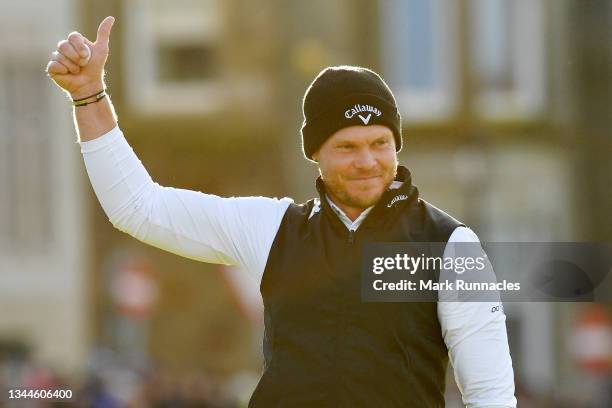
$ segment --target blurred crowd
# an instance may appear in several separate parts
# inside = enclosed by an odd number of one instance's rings
[[[245,408],[258,378],[254,373],[242,373],[227,377],[202,369],[179,370],[158,366],[144,358],[125,359],[109,349],[98,349],[91,354],[86,372],[78,378],[65,378],[52,369],[35,363],[25,355],[3,356],[0,360],[0,392],[3,396],[0,406],[13,406],[38,408],[70,406],[93,408],[136,408],[145,407],[162,408],[166,407],[189,408]],[[570,401],[559,398],[553,390],[547,395],[539,395],[530,391],[528,386],[516,382],[516,395],[520,408],[612,408],[612,377],[601,378],[595,393],[588,401],[583,399]],[[57,390],[71,390],[74,396],[69,400],[33,400],[13,402],[6,398],[10,389]],[[463,407],[460,394],[452,381],[447,390],[447,408]]]
[[[257,375],[250,373],[239,373],[228,378],[203,369],[181,370],[158,366],[144,358],[122,358],[109,349],[98,349],[91,354],[89,363],[85,373],[75,378],[65,378],[52,369],[35,363],[29,357],[21,355],[5,356],[0,360],[0,391],[3,396],[0,406],[13,406],[41,407],[70,406],[94,408],[147,407],[174,407],[233,408],[246,407],[248,399],[257,380]],[[37,400],[17,401],[8,399],[9,391],[18,389],[47,390],[72,390],[72,398],[68,400]]]

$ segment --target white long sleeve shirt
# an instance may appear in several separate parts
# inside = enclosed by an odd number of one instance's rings
[[[184,257],[204,262],[239,266],[247,271],[257,286],[261,281],[269,252],[286,210],[293,200],[262,197],[235,197],[225,198],[200,192],[161,186],[153,181],[117,126],[102,136],[90,141],[80,143],[86,169],[97,198],[113,226],[143,242]],[[513,370],[509,352],[503,308],[495,308],[499,302],[449,302],[442,299],[438,303],[438,316],[457,384],[462,394],[464,404],[470,408],[497,407],[516,407]],[[458,227],[452,234],[448,242],[480,242],[475,233],[470,228]],[[349,229],[357,229],[367,213],[353,222],[336,207],[339,217]],[[443,257],[459,256],[460,246],[447,245]]]

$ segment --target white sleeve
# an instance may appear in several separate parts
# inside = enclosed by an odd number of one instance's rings
[[[152,246],[198,261],[242,266],[260,283],[270,249],[284,214],[292,200],[287,198],[281,200],[263,197],[239,197],[225,198],[200,192],[161,186],[153,181],[118,127],[93,140],[80,143],[86,169],[97,198],[113,226]]]
[[[517,403],[514,393],[514,377],[512,363],[508,344],[505,320],[506,319],[501,302],[464,302],[438,301],[438,315],[444,340],[448,350],[456,382],[462,394],[463,403],[469,408],[502,407],[515,408]],[[449,245],[455,242],[481,242],[471,229],[459,226],[451,235],[443,256],[445,258],[462,256],[460,246]],[[488,262],[490,273],[494,272]]]

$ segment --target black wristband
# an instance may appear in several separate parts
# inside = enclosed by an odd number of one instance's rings
[[[72,100],[74,103],[84,101],[91,98],[96,97],[97,97],[101,94],[102,94],[107,90],[105,89],[101,89],[103,90],[99,91],[92,95],[82,98],[78,99],[74,99]],[[100,98],[102,97],[101,95]]]
[[[98,102],[102,99],[108,95],[106,93],[102,93],[95,96],[97,98],[92,101],[88,102],[79,102],[74,104],[75,107],[80,107],[84,106]]]

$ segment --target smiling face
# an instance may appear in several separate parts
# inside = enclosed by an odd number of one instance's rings
[[[318,162],[321,176],[330,197],[351,219],[355,219],[363,210],[375,204],[395,178],[398,164],[394,138],[392,131],[384,125],[371,125],[369,126],[352,126],[341,129],[332,135],[312,157]]]

